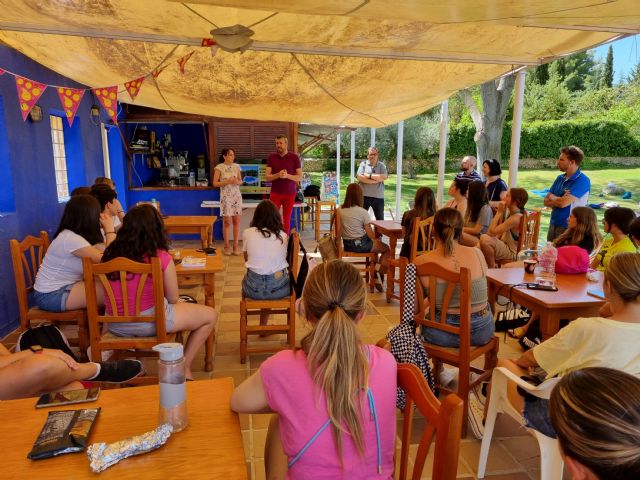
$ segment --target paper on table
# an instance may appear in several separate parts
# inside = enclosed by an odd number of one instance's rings
[[[204,267],[206,264],[206,258],[200,257],[196,257],[188,256],[183,258],[181,265],[185,267]]]

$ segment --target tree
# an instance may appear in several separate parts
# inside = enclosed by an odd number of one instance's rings
[[[613,68],[613,49],[611,44],[609,47],[607,54],[604,68],[603,81],[602,86],[609,88],[613,86],[614,71]]]
[[[635,67],[629,74],[627,78],[627,83],[632,84],[640,85],[640,61]]]
[[[476,144],[478,165],[481,165],[484,160],[490,158],[501,159],[501,145],[504,123],[508,108],[510,99],[515,83],[515,75],[511,74],[482,84],[480,88],[481,96],[481,111],[467,88],[459,92],[472,118],[476,132],[473,138]]]
[[[545,85],[548,81],[550,77],[549,70],[549,64],[543,64],[533,69],[532,73],[529,78],[531,78],[531,82],[540,85]]]

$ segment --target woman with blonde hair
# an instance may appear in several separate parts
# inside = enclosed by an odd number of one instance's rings
[[[396,362],[390,353],[376,346],[363,344],[357,325],[366,315],[367,302],[365,286],[357,269],[346,262],[336,260],[320,264],[311,271],[306,281],[302,298],[306,318],[313,328],[302,340],[300,349],[282,351],[265,361],[257,372],[235,389],[230,407],[238,413],[279,413],[271,422],[265,450],[265,466],[267,478],[314,479],[348,478],[352,479],[393,478],[393,460],[395,433]]]
[[[557,435],[565,465],[574,480],[591,479],[623,480],[635,478],[640,478],[640,381],[637,377],[621,371],[608,368],[586,368],[566,374],[552,391],[549,407],[550,420]]]
[[[572,245],[579,246],[585,250],[590,254],[594,249],[598,247],[602,240],[602,236],[599,231],[596,214],[590,207],[575,207],[571,212],[568,221],[568,228],[558,237],[553,242],[556,247]]]
[[[638,348],[640,341],[640,253],[623,252],[612,257],[604,274],[603,291],[609,302],[611,313],[609,317],[578,318],[572,321],[552,337],[527,351],[517,359],[500,359],[497,365],[506,368],[518,376],[529,376],[531,371],[542,372],[540,380],[565,375],[573,371],[589,367],[608,367],[623,371],[636,376],[640,375],[640,356]],[[508,399],[516,410],[522,411],[527,425],[551,437],[556,437],[549,420],[548,401],[529,395],[523,398],[514,382],[508,382]],[[471,412],[482,412],[482,407],[472,404],[477,401],[472,395],[470,399]],[[482,419],[474,418],[475,429],[482,430]]]
[[[449,270],[459,272],[462,265],[470,270],[471,282],[470,290],[471,302],[471,345],[483,345],[490,341],[493,336],[495,330],[492,313],[488,303],[486,275],[487,266],[483,256],[479,249],[472,247],[465,246],[459,243],[463,228],[463,222],[462,215],[456,210],[452,208],[444,208],[435,213],[433,225],[436,239],[436,248],[427,254],[418,256],[415,260],[416,265],[430,262],[434,262]],[[427,342],[447,347],[459,347],[459,336],[442,331],[426,328],[421,332]],[[446,321],[450,325],[459,326],[460,322],[460,289],[456,288],[449,302]],[[442,306],[447,285],[443,282],[435,291],[437,307]],[[424,277],[420,279],[425,289],[425,295],[429,295],[428,288],[428,278]],[[439,310],[435,316],[439,318]]]

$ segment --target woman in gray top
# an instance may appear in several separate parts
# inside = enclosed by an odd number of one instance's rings
[[[362,189],[359,184],[353,183],[347,186],[344,200],[339,213],[341,235],[344,249],[351,252],[364,253],[372,252],[381,254],[378,259],[376,269],[382,281],[382,277],[386,271],[390,251],[389,246],[377,238],[371,225],[371,218],[368,212],[363,207],[364,198]],[[376,282],[376,288],[382,292],[382,284]]]
[[[469,184],[467,192],[467,208],[464,217],[464,226],[461,238],[460,243],[467,246],[475,247],[479,245],[479,239],[481,235],[486,233],[493,217],[493,212],[488,200],[486,187],[483,181],[473,181]]]

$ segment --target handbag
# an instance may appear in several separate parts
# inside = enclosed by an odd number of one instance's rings
[[[391,352],[398,363],[411,363],[417,366],[425,378],[432,392],[437,396],[438,394],[429,361],[429,357],[425,349],[421,338],[416,332],[416,324],[413,318],[416,289],[416,268],[415,264],[409,264],[406,270],[404,294],[400,324],[392,328],[388,333],[387,338],[391,345]],[[406,402],[406,393],[398,386],[396,397],[396,407],[403,410]]]
[[[338,257],[338,250],[335,241],[331,236],[327,234],[318,240],[316,250],[319,251],[324,262],[337,259]],[[330,229],[333,230],[333,223],[335,220],[335,215],[333,215],[331,219]]]

